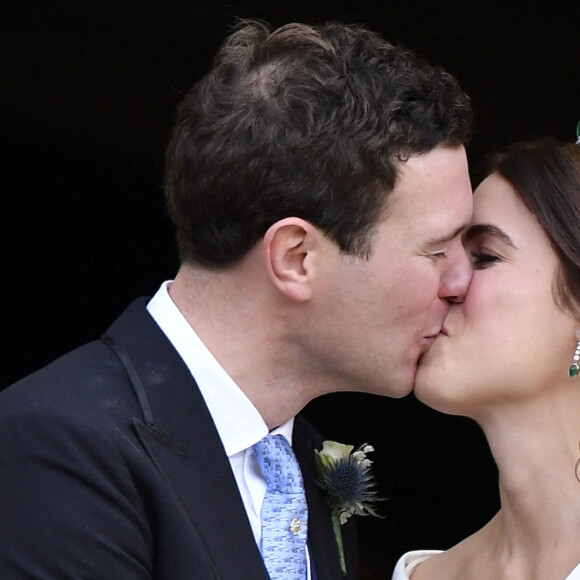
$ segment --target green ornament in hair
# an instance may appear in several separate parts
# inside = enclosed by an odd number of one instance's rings
[[[576,145],[580,145],[580,122],[579,122],[576,129],[576,134],[577,138]]]

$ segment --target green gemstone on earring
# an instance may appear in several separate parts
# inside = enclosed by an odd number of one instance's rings
[[[580,368],[578,364],[575,363],[571,365],[569,369],[569,375],[570,377],[574,377],[577,376],[580,370]]]

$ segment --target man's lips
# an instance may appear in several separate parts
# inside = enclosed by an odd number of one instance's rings
[[[442,327],[438,332],[434,333],[434,334],[423,337],[422,341],[421,341],[423,345],[424,345],[429,349],[438,337],[444,336],[448,336],[446,330]]]
[[[447,336],[448,336],[448,334],[445,328],[443,326],[441,329],[430,335],[424,337],[424,340],[429,340],[433,341],[438,337],[442,335]]]
[[[444,328],[441,328],[437,333],[427,336],[423,337],[421,341],[422,351],[419,357],[418,361],[418,365],[420,365],[423,357],[430,349],[431,347],[437,339],[442,336],[448,336]]]
[[[429,349],[437,338],[438,334],[434,335],[428,336],[422,338],[421,343],[422,345],[425,349],[425,351]]]

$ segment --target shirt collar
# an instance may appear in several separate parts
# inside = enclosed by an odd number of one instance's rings
[[[199,388],[218,431],[226,452],[229,457],[252,446],[268,434],[267,426],[257,409],[228,374],[184,317],[171,298],[168,291],[171,281],[163,283],[155,295],[147,305],[147,310],[172,344],[189,369]],[[290,420],[273,431],[274,434],[281,434],[292,444],[293,419]]]

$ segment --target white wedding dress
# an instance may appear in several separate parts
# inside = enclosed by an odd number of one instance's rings
[[[411,574],[415,567],[431,556],[442,552],[438,550],[419,550],[417,551],[412,551],[405,554],[399,559],[393,573],[392,580],[409,580]]]
[[[417,566],[431,556],[442,552],[435,550],[420,550],[406,553],[399,560],[395,568],[392,578],[392,580],[409,580],[414,569]],[[564,580],[580,580],[580,563],[574,569]]]

